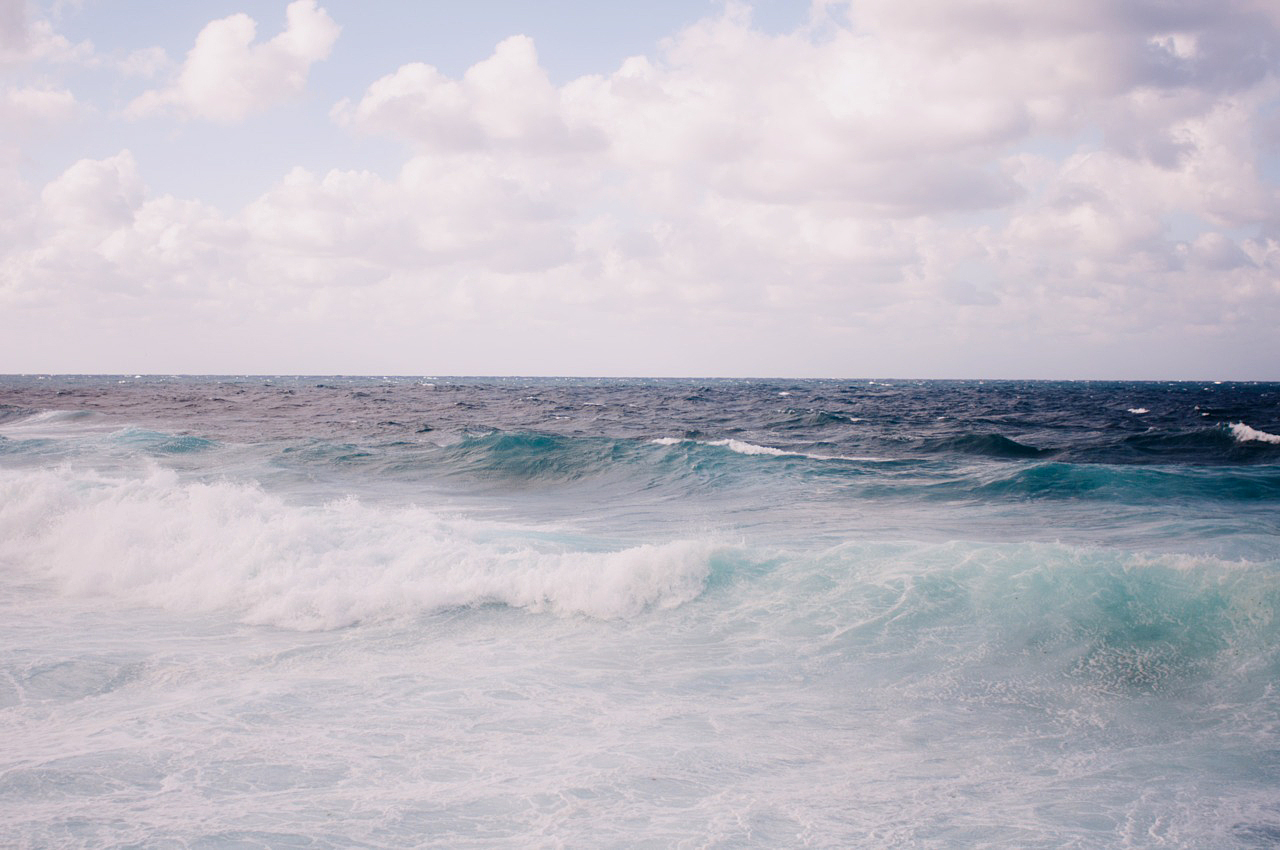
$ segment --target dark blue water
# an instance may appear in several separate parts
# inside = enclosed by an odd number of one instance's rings
[[[201,378],[27,376],[0,378],[0,724],[17,732],[0,739],[0,809],[19,846],[604,847],[1266,847],[1280,837],[1280,651],[1280,384],[1210,383],[625,380],[293,377]]]

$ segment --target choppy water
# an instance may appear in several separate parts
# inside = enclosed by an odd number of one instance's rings
[[[1273,847],[1280,838],[1280,384],[331,378],[0,377],[0,380],[0,842],[19,847]]]

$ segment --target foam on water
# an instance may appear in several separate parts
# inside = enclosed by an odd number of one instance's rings
[[[730,439],[700,441],[669,437],[655,439],[650,441],[653,445],[671,446],[689,443],[724,448],[741,455],[750,456],[783,457],[797,457],[823,461],[877,462],[887,459],[876,457],[855,457],[836,455],[827,455],[785,450],[774,447],[753,444],[742,440]]]
[[[746,455],[758,455],[781,456],[793,454],[773,447],[761,446],[734,439],[708,441],[707,445],[726,447],[735,452]]]
[[[1280,597],[1276,565],[1169,556],[1147,557],[1057,545],[853,543],[817,552],[781,552],[721,569],[692,603],[626,620],[529,617],[502,607],[470,608],[310,634],[229,628],[217,619],[93,608],[76,612],[75,628],[47,601],[16,610],[8,625],[12,635],[0,697],[23,722],[0,781],[0,814],[34,845],[84,847],[167,841],[186,846],[437,847],[480,846],[793,846],[1242,847],[1276,827],[1270,729],[1280,710],[1267,695],[1276,674]]]
[[[720,547],[698,540],[651,544],[614,551],[576,551],[545,533],[474,520],[450,519],[419,507],[371,508],[353,497],[317,506],[294,506],[252,484],[181,482],[175,472],[157,469],[142,477],[125,478],[75,473],[65,469],[24,473],[0,471],[0,559],[52,578],[67,594],[107,596],[122,602],[189,611],[231,610],[247,622],[306,629],[339,627],[365,620],[409,615],[445,608],[495,603],[532,610],[606,618],[632,616],[650,607],[670,608],[699,595]]]
[[[1243,423],[1234,423],[1230,425],[1230,430],[1233,436],[1240,442],[1249,442],[1254,441],[1275,444],[1280,444],[1280,435],[1273,434],[1254,429]]]
[[[782,450],[777,448],[752,444],[744,441],[733,439],[702,441],[695,441],[671,437],[655,438],[651,442],[656,445],[665,446],[678,445],[685,442],[698,442],[705,445],[727,448],[731,451],[748,456],[763,455],[776,457],[781,456],[806,456],[799,453]]]

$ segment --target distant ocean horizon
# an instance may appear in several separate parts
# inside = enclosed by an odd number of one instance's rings
[[[368,373],[324,372],[173,372],[169,371],[141,372],[130,370],[122,372],[86,372],[47,370],[21,370],[0,375],[0,379],[39,379],[157,380],[216,381],[254,379],[277,379],[296,380],[333,378],[341,380],[488,381],[678,381],[841,382],[853,384],[870,381],[959,383],[1036,383],[1189,384],[1280,384],[1280,378],[1245,378],[1219,375],[1201,378],[1119,377],[1114,376],[1061,378],[1028,376],[913,376],[865,375],[856,377],[778,374],[740,375],[701,373],[680,374],[608,373],[470,373],[373,371]]]
[[[0,727],[0,821],[13,847],[599,847],[1262,848],[1280,843],[1280,382],[1100,380],[64,375],[0,375]]]

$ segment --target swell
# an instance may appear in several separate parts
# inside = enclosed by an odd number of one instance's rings
[[[224,611],[245,622],[298,629],[331,629],[452,609],[497,605],[560,616],[626,620],[706,600],[705,616],[753,622],[775,617],[770,634],[806,634],[804,654],[839,658],[909,657],[913,662],[884,668],[908,680],[927,667],[954,671],[957,657],[983,674],[1016,669],[1061,677],[1112,692],[1156,692],[1248,672],[1261,682],[1274,679],[1280,636],[1280,564],[1170,555],[1155,556],[1037,543],[850,544],[818,553],[685,538],[620,547],[551,526],[532,527],[469,519],[406,505],[372,505],[351,497],[316,505],[294,505],[250,483],[188,481],[164,469],[133,476],[46,470],[0,472],[0,563],[43,580],[60,593],[183,612]]]
[[[29,417],[37,412],[33,409],[18,405],[0,403],[0,425],[5,425],[11,423],[20,421]]]
[[[1257,693],[1280,669],[1280,564],[1171,555],[1153,556],[1050,544],[949,544],[914,547],[854,543],[820,555],[814,566],[830,579],[823,590],[812,589],[788,616],[810,628],[819,655],[856,658],[887,656],[901,659],[886,674],[954,683],[958,670],[992,685],[1001,680],[1022,680],[1008,690],[1052,687],[1057,695],[1068,696],[1059,684],[1070,681],[1111,694],[1169,692],[1188,687],[1237,688]]]
[[[995,458],[1014,459],[1036,458],[1052,454],[1052,450],[1039,448],[1025,444],[999,434],[967,433],[948,437],[923,440],[919,445],[919,450],[926,454],[951,454],[972,455]]]
[[[1149,459],[1167,462],[1208,463],[1273,463],[1280,460],[1280,437],[1248,426],[1243,423],[1225,423],[1211,427],[1192,429],[1151,430],[1127,436],[1109,445],[1100,448],[1119,462],[1142,462]]]
[[[467,437],[455,444],[442,447],[436,459],[449,473],[470,475],[476,477],[533,480],[574,480],[604,473],[621,464],[633,462],[637,457],[637,449],[633,441],[622,441],[599,437],[571,437],[542,433],[506,433],[496,431],[488,434]]]
[[[447,474],[527,483],[607,478],[687,494],[693,487],[750,486],[769,481],[803,487],[809,479],[845,480],[856,496],[913,495],[930,498],[995,500],[1040,499],[1107,501],[1140,504],[1192,499],[1209,501],[1248,502],[1280,500],[1280,469],[1268,464],[1205,465],[1072,463],[1057,459],[1059,455],[998,437],[953,440],[936,446],[934,458],[841,455],[839,445],[820,445],[788,450],[735,439],[663,438],[649,441],[496,433],[464,440],[429,457]],[[946,458],[960,448],[965,449],[956,460]],[[1221,441],[1221,429],[1215,429],[1213,440]]]
[[[861,450],[838,442],[769,443],[709,435],[639,439],[496,431],[473,433],[441,446],[421,441],[344,442],[283,440],[242,447],[198,436],[134,427],[104,431],[96,418],[93,430],[61,439],[20,436],[29,432],[21,427],[0,438],[0,456],[18,466],[97,458],[117,467],[134,468],[149,458],[209,474],[232,468],[251,477],[293,482],[328,482],[336,491],[364,493],[383,484],[440,491],[531,493],[551,489],[621,506],[641,492],[645,499],[672,500],[733,493],[749,500],[803,499],[818,486],[836,503],[878,499],[965,502],[1069,501],[1175,505],[1182,501],[1229,504],[1268,503],[1280,500],[1280,467],[1263,461],[1280,451],[1267,432],[1210,428],[1182,435],[1144,435],[1155,446],[1140,463],[1079,462],[1079,455],[1108,457],[1115,452],[1071,452],[1040,449],[996,435],[962,435],[928,444],[928,452],[882,445]],[[1216,463],[1158,463],[1171,442],[1203,457],[1209,445],[1219,452]]]
[[[218,442],[200,436],[181,434],[170,434],[153,430],[130,427],[114,434],[113,439],[118,445],[147,454],[160,455],[177,455],[203,452],[217,447]]]
[[[957,485],[977,496],[1012,498],[1105,500],[1129,504],[1155,503],[1191,499],[1215,502],[1251,502],[1280,500],[1280,469],[1269,467],[1224,467],[1122,466],[1049,462],[991,471]]]

